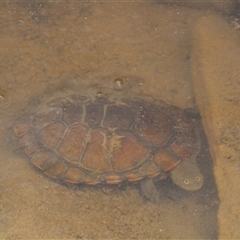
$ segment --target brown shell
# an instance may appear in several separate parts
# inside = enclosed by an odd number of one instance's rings
[[[194,127],[191,121],[181,109],[161,102],[157,105],[140,100],[123,99],[119,104],[105,99],[99,99],[93,100],[85,96],[74,96],[57,99],[42,107],[42,109],[32,116],[30,122],[16,124],[14,130],[24,148],[26,153],[31,159],[32,164],[43,171],[47,176],[70,183],[82,183],[94,185],[99,183],[116,184],[124,181],[135,182],[147,177],[152,178],[167,172],[175,167],[180,161],[190,159],[195,150],[196,139]]]

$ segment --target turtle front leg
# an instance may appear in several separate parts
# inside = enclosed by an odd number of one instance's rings
[[[142,180],[141,181],[140,183],[141,187],[141,191],[142,195],[151,201],[157,203],[159,199],[159,194],[156,188],[152,179],[147,178]]]

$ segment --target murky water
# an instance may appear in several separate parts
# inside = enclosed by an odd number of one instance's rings
[[[1,34],[1,42],[0,105],[1,109],[0,170],[0,185],[1,189],[0,208],[0,238],[10,239],[23,238],[36,238],[121,239],[170,239],[177,238],[194,239],[198,238],[207,239],[216,238],[218,233],[217,214],[219,201],[212,171],[212,161],[208,151],[207,141],[202,133],[202,150],[197,160],[206,179],[202,189],[193,193],[188,193],[179,189],[169,181],[160,182],[157,186],[162,195],[160,204],[154,204],[139,196],[139,185],[92,187],[63,186],[47,178],[31,166],[15,138],[12,126],[21,119],[26,118],[40,106],[52,99],[71,93],[91,93],[138,96],[142,95],[156,99],[165,101],[183,108],[195,107],[195,103],[190,76],[190,65],[189,61],[191,41],[190,35],[192,22],[202,15],[201,11],[152,3],[25,3],[1,4],[0,14],[3,18],[0,24]],[[114,79],[124,79],[124,83],[119,80]]]

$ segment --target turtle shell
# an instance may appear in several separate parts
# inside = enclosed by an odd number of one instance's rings
[[[43,171],[48,176],[69,183],[94,185],[100,183],[117,184],[123,181],[134,182],[147,178],[166,177],[169,171],[182,161],[192,161],[192,157],[195,153],[197,138],[192,120],[188,118],[183,110],[162,102],[155,104],[139,99],[123,99],[119,102],[115,102],[102,98],[94,100],[85,96],[76,95],[57,99],[45,105],[31,117],[30,122],[18,123],[14,128],[15,133],[19,138],[20,143],[24,148],[25,152],[31,159],[32,164]]]

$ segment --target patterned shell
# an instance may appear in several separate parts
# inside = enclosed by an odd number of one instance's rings
[[[119,102],[115,102],[102,98],[94,100],[85,96],[75,95],[57,99],[49,103],[31,117],[30,122],[18,123],[14,128],[15,132],[24,148],[25,152],[31,159],[32,164],[43,171],[48,176],[69,183],[96,185],[100,183],[117,184],[123,181],[133,182],[138,181],[146,177],[153,178],[157,176],[162,178],[168,176],[168,171],[172,169],[181,161],[190,161],[195,150],[196,138],[193,122],[186,115],[184,111],[160,101],[157,105],[140,99],[123,99]]]

